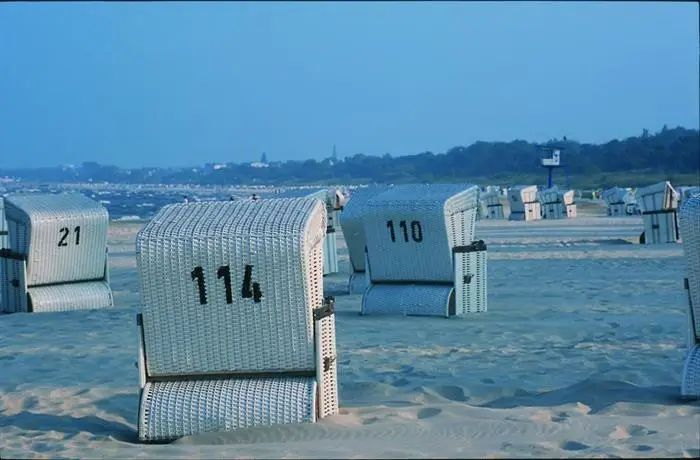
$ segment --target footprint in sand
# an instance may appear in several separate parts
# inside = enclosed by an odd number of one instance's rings
[[[652,446],[640,444],[638,445],[634,445],[630,447],[632,451],[639,452],[649,452],[655,450]]]
[[[580,442],[574,441],[565,441],[561,443],[560,443],[559,447],[564,450],[569,451],[579,451],[584,450],[590,448],[590,446],[586,444]]]
[[[438,388],[436,391],[440,396],[448,400],[453,401],[460,402],[464,402],[468,399],[462,387],[449,385]]]
[[[652,435],[657,433],[657,431],[649,429],[641,425],[631,424],[633,425],[618,425],[612,433],[608,436],[613,439],[626,439],[626,438],[643,436]]]
[[[431,418],[438,415],[442,413],[442,409],[436,408],[425,408],[420,410],[417,414],[417,418],[420,420]]]

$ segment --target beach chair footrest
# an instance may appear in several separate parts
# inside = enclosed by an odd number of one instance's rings
[[[141,441],[163,441],[206,432],[231,431],[240,428],[264,425],[310,422],[316,422],[317,383],[315,377],[259,377],[250,378],[147,382],[142,391],[139,412],[139,437]]]
[[[396,314],[408,316],[442,316],[446,317],[454,315],[454,286],[444,285],[392,284],[374,284],[364,293],[361,310],[362,315],[377,314]]]
[[[112,292],[108,283],[104,281],[91,281],[85,282],[60,284],[47,286],[31,287],[28,290],[31,312],[54,312],[108,308],[113,306],[113,299]]]

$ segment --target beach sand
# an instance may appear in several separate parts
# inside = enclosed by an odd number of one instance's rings
[[[361,296],[345,294],[349,265],[345,243],[338,241],[341,272],[325,278],[326,295],[335,295],[341,413],[316,424],[275,426],[199,435],[158,446],[137,443],[138,380],[136,315],[139,302],[134,240],[141,223],[118,222],[111,225],[109,239],[111,280],[117,307],[107,311],[1,315],[0,320],[0,458],[289,458],[606,457],[700,457],[700,404],[679,399],[687,324],[681,245],[642,246],[635,244],[642,229],[641,217],[606,218],[598,206],[581,206],[578,219],[530,222],[484,221],[477,224],[477,236],[488,243],[488,312],[459,318],[359,317]]]

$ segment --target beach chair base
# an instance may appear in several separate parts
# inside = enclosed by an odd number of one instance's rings
[[[700,399],[700,345],[696,344],[688,351],[684,366],[681,390],[681,394],[684,398],[693,399]]]
[[[139,414],[139,440],[144,441],[163,441],[206,432],[230,431],[241,428],[262,425],[311,422],[316,422],[316,377],[262,377],[256,378],[222,379],[181,381],[148,382],[142,390]]]
[[[351,295],[364,293],[369,284],[369,281],[366,272],[353,272],[350,276],[348,283],[348,290]]]

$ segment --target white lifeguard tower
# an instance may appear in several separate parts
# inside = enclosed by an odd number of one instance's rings
[[[109,282],[107,247],[109,219],[107,210],[98,202],[77,193],[63,194],[26,194],[12,195],[5,198],[4,205],[9,237],[9,248],[0,250],[2,308],[8,313],[29,312],[50,312],[107,308],[113,306],[113,297]]]
[[[541,219],[541,204],[537,197],[537,186],[533,185],[520,185],[512,187],[508,190],[508,199],[510,207],[509,221],[529,221]]]
[[[350,276],[348,284],[348,290],[350,294],[362,294],[369,284],[369,279],[366,273],[366,241],[363,221],[363,217],[367,210],[367,202],[376,195],[387,189],[387,187],[374,186],[355,188],[351,194],[340,216],[340,224],[348,250],[350,262],[353,271]]]
[[[479,192],[478,186],[458,184],[434,184],[430,185],[397,185],[374,196],[367,203],[363,217],[367,250],[366,266],[371,285],[364,292],[361,310],[362,315],[379,314],[390,314],[445,317],[487,311],[487,267],[486,246],[483,241],[474,241],[474,234]]]
[[[643,241],[647,244],[674,243],[678,241],[679,237],[677,214],[677,205],[679,198],[678,194],[667,180],[637,190],[636,196],[642,211],[642,215],[644,223]]]
[[[482,219],[505,219],[505,216],[502,203],[500,199],[501,195],[498,191],[486,189],[487,191],[480,193],[480,204],[482,207]]]
[[[700,399],[700,193],[695,192],[686,197],[685,202],[680,210],[679,224],[685,261],[685,268],[686,276],[684,283],[688,298],[688,324],[687,349],[682,379],[681,395],[689,399]]]
[[[142,311],[137,317],[139,333],[139,387],[138,434],[141,441],[163,441],[206,432],[218,432],[265,425],[315,422],[338,411],[338,398],[334,300],[323,296],[323,243],[327,226],[325,205],[318,199],[297,198],[250,201],[213,201],[167,205],[138,233],[136,244]]]
[[[540,201],[543,219],[562,219],[576,217],[576,205],[574,200],[575,194],[574,190],[563,191],[558,189],[557,186],[549,189],[538,191],[538,201]]]
[[[281,191],[273,196],[273,198],[294,198],[301,197],[319,199],[326,205],[328,223],[324,243],[324,275],[333,274],[339,272],[337,253],[337,237],[336,233],[339,228],[339,216],[343,209],[346,199],[341,189],[315,188],[300,188]]]

